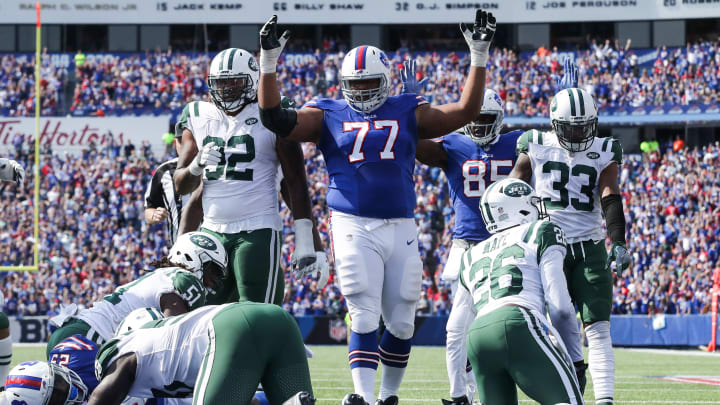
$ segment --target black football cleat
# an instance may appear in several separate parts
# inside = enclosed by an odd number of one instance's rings
[[[393,395],[389,397],[384,400],[378,399],[375,403],[375,405],[398,405],[399,399],[398,401],[398,397]]]
[[[442,404],[445,405],[471,405],[466,395],[461,397],[458,397],[451,400],[442,399]]]
[[[315,405],[316,400],[312,395],[305,391],[301,391],[283,403],[283,405]]]
[[[342,405],[369,405],[364,399],[361,395],[354,393],[349,393],[344,397],[342,401]]]

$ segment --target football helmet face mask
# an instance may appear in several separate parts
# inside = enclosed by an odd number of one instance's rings
[[[569,88],[558,92],[551,101],[550,108],[551,124],[561,146],[570,152],[581,152],[589,149],[597,135],[598,115],[597,107],[591,95],[584,90],[577,88]]]
[[[160,320],[165,318],[164,314],[156,309],[151,307],[139,308],[130,312],[118,326],[115,332],[115,336],[123,334],[139,328],[148,323],[156,320]]]
[[[193,273],[199,279],[206,283],[205,275],[212,275],[220,273],[223,278],[227,275],[227,262],[228,260],[226,251],[220,240],[213,235],[202,232],[189,232],[178,237],[175,243],[171,248],[168,258],[171,262],[187,266]]]
[[[256,60],[248,51],[237,48],[229,48],[216,55],[211,62],[207,82],[211,98],[216,106],[227,113],[233,113],[239,111],[247,105],[256,101],[259,82],[259,67]]]
[[[489,89],[485,89],[482,108],[480,113],[477,118],[463,127],[464,133],[472,139],[478,146],[485,146],[493,142],[498,136],[503,124],[504,114],[502,100],[496,91]]]
[[[28,361],[20,364],[12,369],[5,382],[5,390],[2,394],[4,399],[8,403],[24,403],[34,405],[79,405],[84,403],[88,396],[88,390],[86,386],[75,372],[63,366],[57,364],[38,361]]]
[[[543,202],[535,193],[531,186],[522,180],[511,178],[506,178],[490,185],[483,194],[480,203],[480,210],[487,229],[491,233],[498,233],[513,227],[547,217]]]
[[[341,71],[341,87],[343,95],[348,104],[353,110],[363,113],[369,113],[380,107],[386,100],[390,93],[391,73],[389,61],[385,53],[376,47],[364,45],[353,49],[346,55],[343,61]]]

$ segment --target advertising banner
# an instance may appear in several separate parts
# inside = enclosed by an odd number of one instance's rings
[[[709,18],[720,16],[720,2],[716,0],[389,0],[155,0],[42,0],[43,23],[54,24],[184,24],[213,23],[236,24],[263,24],[272,14],[277,14],[281,24],[444,24],[471,21],[474,17],[474,9],[481,8],[493,12],[500,23],[568,22],[642,20]],[[30,24],[35,22],[35,2],[19,0],[2,0],[0,4],[0,24]]]
[[[165,148],[161,136],[168,131],[170,118],[169,114],[160,116],[144,116],[128,118],[114,117],[41,117],[40,122],[41,143],[51,143],[53,151],[58,152],[79,153],[93,142],[99,147],[103,142],[113,139],[118,143],[123,145],[130,141],[138,147],[144,139],[149,141],[156,156],[161,156]],[[35,129],[35,118],[0,117],[0,148],[7,149],[21,140],[27,142],[34,139]]]

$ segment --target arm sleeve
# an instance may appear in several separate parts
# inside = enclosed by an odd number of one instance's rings
[[[564,251],[560,246],[555,246],[545,250],[540,261],[540,273],[545,297],[552,324],[556,329],[564,343],[573,362],[583,360],[581,345],[581,335],[578,326],[574,307],[570,298],[563,269]]]
[[[162,175],[161,171],[156,170],[152,177],[145,194],[145,208],[151,208],[164,207],[164,202],[162,194],[162,185],[160,179]]]

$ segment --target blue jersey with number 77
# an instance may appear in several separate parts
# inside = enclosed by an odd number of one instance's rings
[[[345,100],[318,99],[307,103],[303,108],[318,108],[324,111],[321,139],[318,146],[323,154],[329,175],[328,206],[333,210],[362,217],[377,218],[412,218],[416,202],[413,177],[416,149],[418,140],[415,110],[418,106],[427,103],[423,97],[415,94],[405,94],[386,98],[386,102],[377,109],[367,114],[352,110]]]
[[[447,152],[448,158],[446,172],[451,199],[455,213],[454,238],[475,241],[481,241],[487,239],[490,235],[486,228],[480,212],[479,205],[481,197],[486,188],[493,183],[506,177],[512,169],[516,160],[516,154],[515,149],[517,140],[523,131],[518,130],[499,135],[494,142],[483,147],[476,144],[466,135],[455,133],[444,136],[439,140]]]

